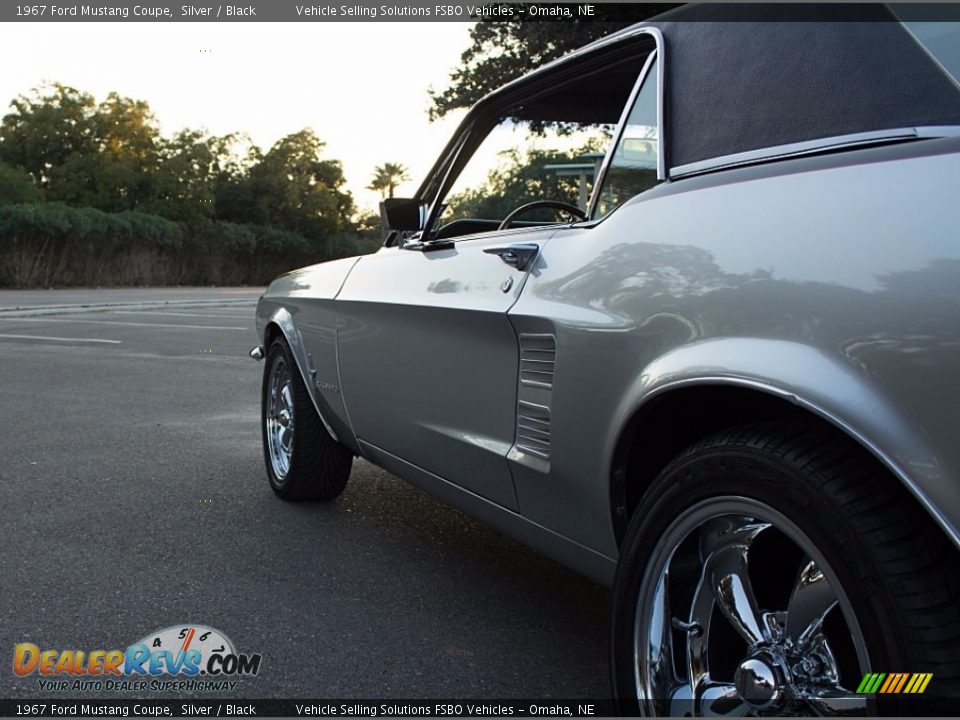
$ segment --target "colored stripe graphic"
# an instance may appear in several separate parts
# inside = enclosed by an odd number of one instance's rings
[[[876,675],[872,673],[867,673],[863,678],[860,684],[856,690],[856,693],[866,693],[875,676]]]
[[[890,689],[890,692],[894,693],[898,693],[903,687],[907,681],[910,677],[910,673],[898,673],[897,680]]]
[[[923,694],[932,678],[932,673],[867,673],[863,678],[856,691],[859,694]]]
[[[872,693],[876,693],[879,689],[881,684],[886,676],[886,673],[877,673],[867,692]]]

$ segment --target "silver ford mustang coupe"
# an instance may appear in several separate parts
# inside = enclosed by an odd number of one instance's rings
[[[960,698],[960,105],[958,23],[904,23],[882,7],[862,6],[865,18],[785,20],[772,7],[731,23],[714,5],[679,8],[582,48],[503,86],[474,105],[413,198],[385,200],[381,208],[387,239],[378,253],[302,268],[274,280],[258,303],[256,359],[263,358],[262,423],[268,482],[282,499],[332,500],[345,488],[354,455],[362,457],[614,589],[611,647],[614,694],[626,714],[865,714],[919,710],[924,697]]]

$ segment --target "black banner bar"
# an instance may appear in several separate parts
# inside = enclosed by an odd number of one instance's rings
[[[243,718],[258,717],[374,718],[446,718],[467,717],[520,718],[569,717],[613,717],[618,715],[618,708],[612,699],[540,699],[476,700],[454,699],[431,700],[389,699],[312,699],[298,700],[276,699],[108,699],[77,698],[73,699],[44,699],[0,700],[0,717],[18,718],[119,717],[130,718],[196,717]],[[960,715],[960,698],[940,698],[916,695],[874,695],[878,714],[906,716],[936,716],[947,717]]]
[[[490,3],[453,0],[258,0],[233,4],[204,0],[185,3],[181,0],[94,0],[90,2],[71,0],[28,2],[5,0],[0,5],[0,22],[366,22],[400,22],[407,21],[470,22],[478,20],[516,22],[567,22],[628,21],[638,18],[638,7],[647,3],[597,2]],[[807,21],[844,21],[889,20],[891,16],[878,4],[850,3],[794,3],[778,5],[778,20]],[[900,19],[911,21],[960,21],[960,2],[908,2],[891,5]],[[762,2],[738,3],[711,3],[713,21],[762,21],[768,18],[770,4]]]
[[[616,708],[612,700],[465,700],[461,699],[439,700],[342,700],[287,700],[185,699],[169,700],[87,699],[0,700],[0,716],[13,718],[120,717],[216,717],[224,718],[251,717],[320,717],[341,718],[426,717],[430,718],[449,717],[608,717],[616,714]]]

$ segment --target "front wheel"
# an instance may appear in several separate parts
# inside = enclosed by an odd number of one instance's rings
[[[295,365],[289,348],[284,339],[279,338],[272,343],[266,357],[262,389],[262,434],[267,473],[271,488],[281,497],[288,500],[331,500],[342,492],[349,477],[353,456],[351,451],[333,439],[326,430],[313,405],[299,371]]]
[[[697,443],[668,466],[650,488],[628,528],[615,583],[612,644],[615,693],[625,713],[651,715],[860,715],[931,706],[902,704],[926,681],[925,694],[954,695],[960,670],[957,553],[902,488],[856,445],[814,428],[767,425],[732,429]],[[902,694],[878,694],[865,677],[881,672]]]

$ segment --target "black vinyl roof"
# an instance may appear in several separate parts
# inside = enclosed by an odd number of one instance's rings
[[[863,6],[863,14],[872,20],[823,21],[823,7],[781,6],[741,7],[698,5],[676,9],[646,23],[658,27],[665,38],[665,120],[669,167],[762,148],[854,133],[909,127],[960,124],[960,90],[884,6]],[[736,21],[738,11],[751,20]],[[803,21],[806,12],[815,20]]]
[[[646,54],[654,47],[651,35],[637,35],[639,28],[656,27],[663,35],[665,80],[664,135],[667,167],[675,167],[748,151],[856,133],[910,127],[960,124],[960,90],[883,4],[852,5],[689,4],[613,34],[546,65],[490,94],[474,107],[482,113],[546,86],[558,87],[586,72],[596,73],[598,64],[622,69],[625,53]],[[572,103],[570,112],[585,116],[585,96]],[[545,102],[529,104],[530,117],[549,105]]]

